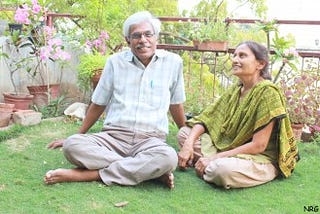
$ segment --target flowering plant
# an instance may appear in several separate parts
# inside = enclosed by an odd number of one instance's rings
[[[102,31],[98,37],[98,38],[91,40],[87,40],[85,44],[87,48],[89,51],[90,52],[94,54],[106,55],[107,53],[107,42],[109,39],[109,35],[106,31]]]
[[[44,26],[44,22],[46,21],[46,16],[48,9],[39,5],[38,0],[32,0],[32,5],[30,6],[26,3],[18,7],[15,12],[14,19],[18,24],[23,24],[24,28],[19,36],[16,41],[12,41],[17,49],[25,48],[28,47],[30,51],[24,56],[20,55],[20,60],[24,60],[26,67],[25,67],[27,71],[33,79],[36,79],[38,75],[43,85],[45,81],[44,75],[48,73],[47,68],[48,70],[47,64],[49,60],[62,63],[67,61],[71,58],[70,54],[64,51],[63,41],[59,38],[57,33],[55,29],[48,26]],[[18,49],[17,52],[21,52]]]
[[[290,119],[292,123],[300,124],[313,125],[319,122],[320,112],[320,76],[318,76],[317,72],[311,70],[311,71],[302,72],[294,77],[288,77],[280,81],[281,86],[284,91],[287,102],[287,110],[289,114]]]
[[[258,21],[255,22],[258,28],[258,30],[262,30],[263,31],[267,34],[268,34],[273,31],[277,32],[278,30],[278,25],[276,20],[275,19],[269,20],[266,19]]]
[[[275,54],[273,55],[271,59],[273,65],[276,61],[281,63],[281,65],[276,76],[275,77],[274,81],[275,83],[278,79],[281,73],[285,68],[286,64],[287,65],[291,68],[291,70],[297,71],[298,70],[296,64],[298,63],[299,55],[297,51],[293,46],[293,41],[284,37],[280,37],[276,31],[275,36],[273,40],[273,45],[272,43],[273,50]]]
[[[287,48],[282,51],[282,53],[280,53],[283,59],[283,62],[288,63],[292,60],[296,60],[299,55],[297,51],[294,47],[289,47],[291,48]]]
[[[100,75],[105,64],[108,54],[107,43],[109,39],[109,34],[103,30],[98,37],[92,40],[86,40],[85,45],[85,54],[81,55],[80,58],[80,63],[78,69],[78,81],[79,85],[82,89],[87,90],[91,88],[91,81],[94,75]]]

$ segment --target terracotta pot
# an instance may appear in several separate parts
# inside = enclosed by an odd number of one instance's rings
[[[5,127],[9,125],[10,124],[10,120],[11,120],[15,105],[14,104],[4,103],[0,103],[0,127]]]
[[[304,124],[296,124],[292,123],[291,125],[293,132],[294,136],[297,141],[301,141],[301,138],[303,130]]]
[[[27,86],[28,90],[30,94],[34,95],[33,102],[38,108],[48,105],[48,85],[36,85],[34,86]],[[49,92],[51,96],[51,99],[55,99],[60,96],[60,84],[50,84],[49,87]]]
[[[313,134],[311,133],[305,132],[303,131],[301,135],[301,141],[306,142],[311,142],[313,139]]]
[[[24,110],[31,109],[32,103],[33,105],[33,97],[35,96],[28,94],[21,94],[7,93],[3,93],[4,98],[4,102],[6,103],[13,104],[15,105],[15,109]]]
[[[228,48],[228,42],[226,41],[203,41],[201,42],[197,41],[193,41],[194,46],[197,50],[204,51],[226,51]]]

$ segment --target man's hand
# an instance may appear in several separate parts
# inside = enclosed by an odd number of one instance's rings
[[[186,140],[183,146],[179,152],[178,155],[178,165],[181,169],[185,170],[186,168],[191,166],[193,161],[194,156],[193,144],[188,142]]]
[[[57,139],[59,140],[55,140],[48,144],[47,147],[49,149],[55,149],[63,146],[63,144],[65,140],[63,139]]]

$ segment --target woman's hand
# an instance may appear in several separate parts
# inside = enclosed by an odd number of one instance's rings
[[[47,147],[49,149],[55,149],[63,146],[64,140],[65,139],[57,139],[59,140],[55,140],[48,144]]]
[[[180,150],[178,154],[178,164],[179,168],[183,169],[184,170],[188,167],[192,165],[193,155],[194,152],[193,147],[193,142],[188,141],[188,138],[183,145],[183,146]]]
[[[196,174],[200,177],[203,178],[204,173],[206,168],[209,164],[212,161],[218,158],[220,158],[220,155],[218,154],[216,154],[210,157],[203,157],[198,160],[195,165]]]
[[[196,173],[199,177],[203,178],[204,172],[206,168],[210,162],[211,161],[210,158],[203,158],[205,157],[201,158],[196,162],[195,167]]]

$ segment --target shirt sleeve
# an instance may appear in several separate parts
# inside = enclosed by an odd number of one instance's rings
[[[100,79],[96,88],[93,93],[91,100],[94,103],[98,105],[107,105],[109,102],[111,98],[113,89],[113,79],[114,73],[112,64],[110,58],[109,58],[106,63],[106,65],[105,65]]]

